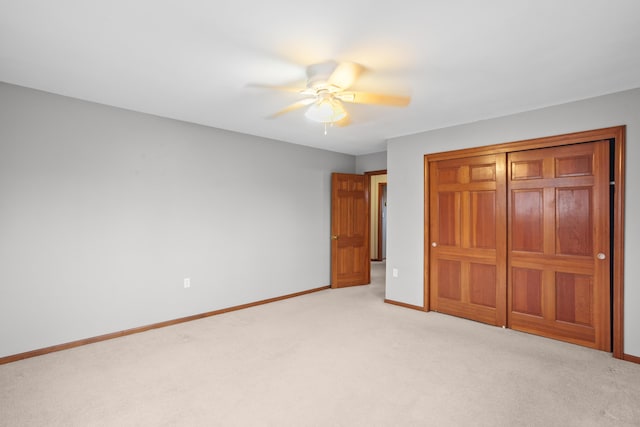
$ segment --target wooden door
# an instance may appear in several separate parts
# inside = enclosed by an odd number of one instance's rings
[[[367,177],[360,175],[333,173],[332,178],[332,210],[331,233],[331,288],[368,284],[370,280],[369,217],[368,190]]]
[[[505,154],[492,155],[440,161],[430,163],[430,233],[431,241],[430,252],[430,305],[433,310],[500,326],[506,326],[506,214]]]
[[[508,155],[509,263],[508,267],[509,323],[511,328],[608,351],[610,347],[609,204],[609,141],[597,142],[511,153]]]

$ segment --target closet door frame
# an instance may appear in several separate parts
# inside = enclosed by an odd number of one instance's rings
[[[612,268],[612,350],[614,358],[625,359],[624,348],[624,240],[625,148],[625,126],[617,126],[608,128],[526,140],[445,152],[428,154],[424,155],[424,274],[423,278],[424,288],[424,298],[423,307],[424,311],[430,311],[430,264],[429,266],[431,245],[429,213],[430,207],[429,163],[435,161],[503,153],[568,145],[589,142],[606,139],[614,141],[614,153],[611,160],[615,189],[612,198],[613,208],[612,219],[613,223],[612,242],[613,261]]]

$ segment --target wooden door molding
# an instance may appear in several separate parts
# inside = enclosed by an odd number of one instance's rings
[[[613,326],[612,337],[612,344],[613,356],[620,359],[624,357],[624,243],[625,145],[625,125],[601,129],[499,144],[425,155],[424,160],[424,279],[424,308],[427,312],[430,308],[430,291],[429,280],[431,267],[429,263],[430,255],[430,222],[429,217],[430,207],[430,192],[429,163],[436,161],[493,154],[560,146],[583,143],[607,139],[614,141],[614,150],[612,162],[615,191],[612,196],[613,210],[612,220],[613,224],[612,252],[613,256],[612,270],[613,274],[612,317]]]

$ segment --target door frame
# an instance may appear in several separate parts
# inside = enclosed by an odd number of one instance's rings
[[[374,171],[364,172],[366,184],[367,192],[370,196],[371,194],[371,177],[375,175],[387,175],[387,169],[383,170],[378,170]],[[378,241],[376,255],[375,259],[371,258],[371,251],[372,249],[370,244],[370,252],[369,256],[371,260],[376,261],[381,261],[379,254],[379,246],[380,238],[378,232]],[[368,215],[371,216],[371,197],[369,198]],[[378,217],[378,231],[380,230],[379,227],[380,222]],[[370,219],[370,225],[371,223],[371,217]]]
[[[387,186],[387,182],[382,183],[378,183],[378,215],[377,222],[378,228],[377,251],[377,261],[382,261],[384,260],[383,241],[383,232],[384,228],[383,219],[383,214],[384,208],[383,203],[383,189],[386,193]]]
[[[613,209],[612,251],[613,255],[612,272],[612,352],[614,358],[623,359],[629,358],[624,352],[624,235],[625,153],[625,137],[626,125],[519,141],[431,154],[425,154],[424,159],[424,261],[423,287],[424,291],[423,311],[429,311],[430,273],[430,256],[429,187],[429,163],[435,161],[527,150],[561,146],[607,139],[614,141],[614,155],[611,161],[613,171],[615,190],[612,197]]]

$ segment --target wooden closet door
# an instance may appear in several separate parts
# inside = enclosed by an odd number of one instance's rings
[[[509,324],[511,328],[608,351],[610,350],[609,201],[609,141],[597,142],[511,153],[508,156],[509,261],[508,270],[508,295]]]
[[[432,240],[430,250],[430,304],[432,310],[501,326],[506,325],[506,209],[505,154],[492,155],[440,161],[430,163],[430,236]]]

